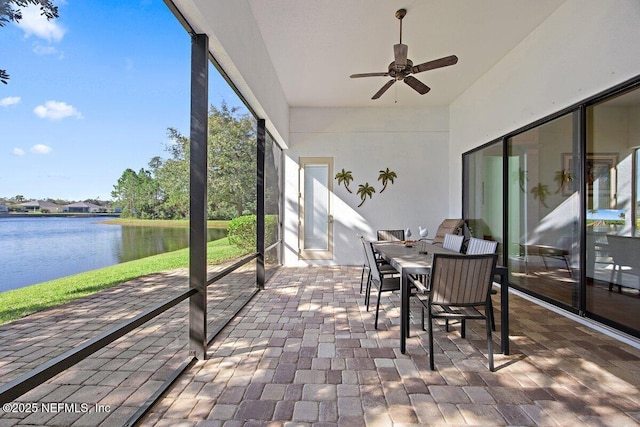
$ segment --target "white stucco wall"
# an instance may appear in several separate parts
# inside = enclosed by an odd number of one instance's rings
[[[267,120],[267,127],[279,144],[286,146],[289,127],[289,107],[272,63],[247,0],[173,0],[197,33],[209,33],[209,50],[227,73],[233,77],[234,84],[256,112],[258,116]]]
[[[461,199],[456,195],[462,184],[462,168],[460,158],[462,153],[567,107],[640,74],[640,2],[636,0],[569,0],[453,103],[450,108],[449,213],[461,211]]]
[[[290,112],[290,149],[285,151],[285,210],[284,215],[285,265],[331,264],[350,265],[363,263],[362,248],[356,232],[375,239],[376,229],[403,229],[410,227],[415,239],[418,234],[418,226],[428,227],[432,235],[449,210],[447,205],[448,193],[446,166],[449,162],[447,145],[449,124],[447,108],[420,109],[396,108],[292,108]],[[334,259],[329,261],[303,261],[298,259],[298,161],[299,157],[334,157],[334,175],[343,168],[352,171],[354,179],[350,186],[354,194],[350,194],[334,180],[334,192],[332,201],[334,221]],[[398,177],[393,185],[389,185],[385,193],[379,194],[381,184],[377,180],[379,171],[388,168],[396,172]],[[357,207],[361,200],[355,193],[359,185],[366,182],[376,188],[376,194],[361,207]]]

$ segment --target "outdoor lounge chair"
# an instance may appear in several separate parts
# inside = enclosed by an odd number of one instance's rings
[[[462,234],[464,221],[461,219],[445,219],[440,225],[437,230],[435,236],[432,240],[432,244],[441,245],[444,241],[444,236],[447,234],[453,234],[460,235]]]

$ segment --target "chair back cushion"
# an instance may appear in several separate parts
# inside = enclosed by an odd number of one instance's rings
[[[404,230],[377,230],[377,241],[401,241],[405,240],[405,235]]]
[[[463,244],[464,236],[462,235],[449,234],[445,234],[444,239],[442,246],[445,249],[451,250],[456,252],[460,252]]]
[[[434,254],[431,276],[431,282],[429,298],[431,304],[468,306],[485,304],[490,295],[491,288],[493,281],[493,273],[498,255],[492,254],[478,255]]]
[[[496,253],[498,242],[485,240],[472,237],[469,241],[467,248],[466,254],[471,255],[487,254],[491,254]]]
[[[462,219],[445,219],[440,225],[437,230],[434,238],[432,243],[435,244],[442,245],[444,238],[445,234],[462,234],[462,230],[464,222]]]

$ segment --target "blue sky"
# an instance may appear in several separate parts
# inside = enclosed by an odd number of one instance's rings
[[[50,21],[40,16],[37,8],[23,10],[23,19],[18,25],[11,23],[0,29],[0,67],[11,75],[8,85],[0,84],[0,197],[12,197],[19,194],[29,198],[58,198],[72,200],[95,198],[109,200],[113,186],[126,168],[141,169],[154,156],[166,157],[167,128],[172,127],[189,136],[190,37],[161,0],[53,0],[58,7],[60,18]],[[241,105],[235,95],[214,69],[210,67],[210,103],[218,105],[224,100],[231,105]]]

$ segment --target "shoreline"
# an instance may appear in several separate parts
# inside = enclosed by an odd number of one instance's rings
[[[189,219],[171,220],[138,219],[130,218],[112,218],[100,221],[101,224],[127,226],[157,227],[178,228],[189,228],[190,224]],[[212,229],[226,229],[230,221],[228,220],[207,220],[207,228]]]
[[[101,291],[139,277],[189,266],[189,247],[173,251],[95,269],[35,284],[0,292],[0,325],[16,320],[33,313],[69,302],[75,299]],[[229,243],[228,237],[207,242],[207,265],[216,264],[242,256],[245,252]]]
[[[12,218],[47,217],[97,217],[118,218],[122,214],[116,213],[98,213],[76,212],[65,212],[47,213],[35,212],[29,213],[23,212],[21,213],[0,213],[0,218]]]
[[[170,220],[154,219],[121,218],[121,214],[117,213],[86,213],[64,212],[62,213],[0,213],[0,218],[39,218],[43,217],[60,218],[104,218],[98,223],[109,225],[131,226],[152,227],[181,228],[189,228],[190,224],[189,219]],[[226,229],[230,221],[228,220],[207,220],[207,228],[212,229]]]

